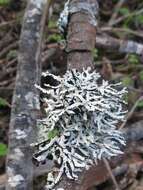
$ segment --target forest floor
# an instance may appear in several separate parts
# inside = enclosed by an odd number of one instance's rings
[[[12,97],[15,81],[18,51],[18,45],[24,11],[24,5],[15,2],[14,4],[0,4],[0,187],[5,181],[5,161],[7,149],[8,137],[8,131],[10,116]],[[114,48],[114,43],[112,48],[100,46],[93,48],[94,66],[100,72],[104,79],[112,81],[121,81],[128,90],[128,94],[125,98],[128,103],[128,107],[129,113],[127,117],[127,122],[122,125],[122,127],[129,127],[131,126],[136,127],[136,122],[141,125],[143,125],[143,51],[138,55],[134,53],[128,53],[122,52],[118,49]],[[99,22],[97,34],[106,38],[112,37],[118,39],[121,43],[125,41],[130,40],[137,42],[143,45],[143,0],[124,0],[126,1],[110,0],[99,0],[100,7],[99,18]],[[143,139],[139,139],[139,141],[133,142],[126,146],[124,159],[117,164],[113,164],[112,171],[108,170],[109,174],[109,178],[104,178],[103,168],[101,167],[99,171],[99,185],[91,189],[102,190],[111,190],[115,189],[115,185],[121,189],[130,190],[143,190]],[[55,0],[50,9],[49,20],[46,24],[44,38],[44,43],[42,49],[42,64],[43,70],[48,70],[56,74],[63,74],[66,69],[66,54],[63,49],[62,37],[58,30],[56,23],[65,1]],[[110,163],[106,163],[107,168]],[[113,174],[116,178],[115,180],[112,174]]]

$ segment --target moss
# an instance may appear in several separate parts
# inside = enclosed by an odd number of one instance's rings
[[[130,86],[134,85],[133,84],[133,79],[129,76],[125,76],[122,80],[123,85],[127,87]]]
[[[59,134],[59,131],[56,129],[51,130],[53,131],[49,131],[48,135],[48,139],[51,140]]]
[[[139,101],[139,102],[137,106],[137,108],[142,109],[143,109],[143,100]]]
[[[94,59],[94,61],[96,61],[99,55],[98,54],[98,49],[94,48],[92,51],[92,55]]]
[[[48,26],[49,29],[57,27],[57,22],[53,21],[49,21]]]
[[[5,156],[7,153],[7,149],[8,151],[7,146],[6,144],[0,143],[0,156]]]
[[[122,15],[126,15],[130,13],[129,9],[125,7],[121,8],[117,11]]]
[[[62,40],[62,37],[58,34],[53,34],[48,37],[48,42],[58,42]]]
[[[10,4],[11,0],[0,0],[0,6],[6,6]]]
[[[3,108],[7,106],[8,104],[8,103],[5,99],[0,97],[0,108]]]
[[[129,54],[128,58],[128,62],[131,64],[139,64],[140,63],[139,58],[139,56],[135,54]]]

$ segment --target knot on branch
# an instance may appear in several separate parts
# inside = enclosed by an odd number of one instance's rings
[[[120,88],[121,84],[110,84],[106,81],[101,79],[99,74],[95,72],[90,72],[90,68],[85,70],[81,73],[74,69],[70,71],[67,71],[63,77],[53,75],[48,72],[43,73],[43,77],[51,77],[55,80],[57,85],[44,84],[44,87],[36,86],[43,94],[43,102],[48,105],[45,109],[46,117],[39,121],[39,137],[37,145],[38,150],[33,157],[38,163],[42,163],[46,161],[46,159],[51,159],[56,163],[57,169],[54,168],[52,172],[48,174],[47,183],[47,189],[52,189],[56,183],[58,183],[64,173],[69,179],[78,180],[78,173],[85,169],[89,169],[90,166],[96,163],[103,158],[109,159],[113,156],[123,153],[121,149],[125,144],[125,140],[122,132],[116,129],[118,122],[123,120],[126,113],[123,109],[124,102],[123,97],[126,92],[126,88]]]
[[[81,1],[71,0],[73,1],[69,0],[65,3],[64,9],[60,15],[60,17],[58,21],[58,23],[59,29],[64,36],[66,35],[67,31],[68,24],[70,16],[71,15],[75,13],[81,12],[87,14],[89,19],[88,20],[89,23],[94,26],[97,26],[98,7],[98,5],[97,1],[94,0],[93,3],[91,2],[80,0]]]

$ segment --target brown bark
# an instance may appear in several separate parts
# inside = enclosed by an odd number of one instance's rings
[[[93,68],[93,58],[91,53],[95,46],[96,36],[96,28],[95,26],[91,24],[91,19],[88,12],[84,12],[80,11],[71,15],[68,28],[67,43],[68,60],[67,61],[68,65],[68,69],[75,68],[78,70],[83,70],[81,69],[89,67]],[[95,10],[98,2],[95,0],[86,0],[86,3],[90,5],[95,5]],[[75,5],[81,2],[82,4],[83,0],[74,0],[70,2],[73,3],[75,3]]]
[[[70,69],[74,68],[80,71],[82,71],[84,67],[85,69],[89,67],[93,68],[93,63],[92,50],[94,49],[96,40],[96,28],[95,26],[91,24],[91,17],[90,12],[86,12],[80,11],[71,15],[68,27],[67,42],[67,50],[68,54],[67,59],[68,69]],[[55,189],[62,188],[66,190],[86,190],[90,187],[94,185],[95,181],[95,173],[99,172],[98,171],[98,168],[94,167],[87,171],[83,171],[81,175],[80,173],[79,176],[80,176],[78,181],[76,181],[68,180],[65,175]],[[76,7],[78,7],[78,3],[81,3],[86,2],[88,6],[94,5],[96,7],[94,7],[96,10],[97,6],[97,0],[85,0],[87,1],[81,0],[72,0],[71,3],[74,3]],[[100,168],[100,165],[97,166]]]

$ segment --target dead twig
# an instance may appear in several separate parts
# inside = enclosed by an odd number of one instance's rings
[[[103,158],[103,161],[109,173],[109,175],[111,178],[116,189],[116,190],[120,190],[120,188],[118,184],[114,175],[113,174],[112,170],[108,161],[106,158]]]
[[[0,23],[0,28],[2,28],[13,25],[14,24],[18,21],[16,20],[10,20],[12,21],[4,22]]]
[[[14,41],[14,42],[10,44],[6,47],[0,52],[0,58],[3,58],[10,50],[18,48],[19,42],[18,41]]]
[[[109,27],[104,27],[100,28],[100,29],[99,33],[101,31],[102,32],[114,32],[112,33],[120,32],[128,34],[131,34],[138,37],[143,38],[143,35],[141,31],[134,31],[128,28],[121,28],[115,27],[117,28]]]
[[[124,122],[123,122],[119,128],[119,129],[123,129],[129,119],[130,119],[133,114],[135,110],[138,105],[139,102],[143,100],[143,96],[142,96],[140,97],[139,97],[129,112],[126,117]]]
[[[143,13],[143,9],[142,9],[135,11],[120,17],[113,22],[111,22],[113,23],[109,25],[112,26],[113,26],[118,24],[124,20],[130,17],[136,16],[142,14]]]
[[[119,0],[115,6],[113,13],[108,23],[108,26],[112,26],[112,25],[116,19],[118,14],[118,11],[122,6],[125,2],[127,0]]]
[[[136,41],[127,40],[123,40],[111,37],[112,36],[107,35],[105,36],[101,35],[97,35],[96,38],[96,45],[97,47],[101,47],[111,51],[117,51],[123,53],[134,53],[140,55],[142,55],[143,53],[143,44],[135,42]]]

